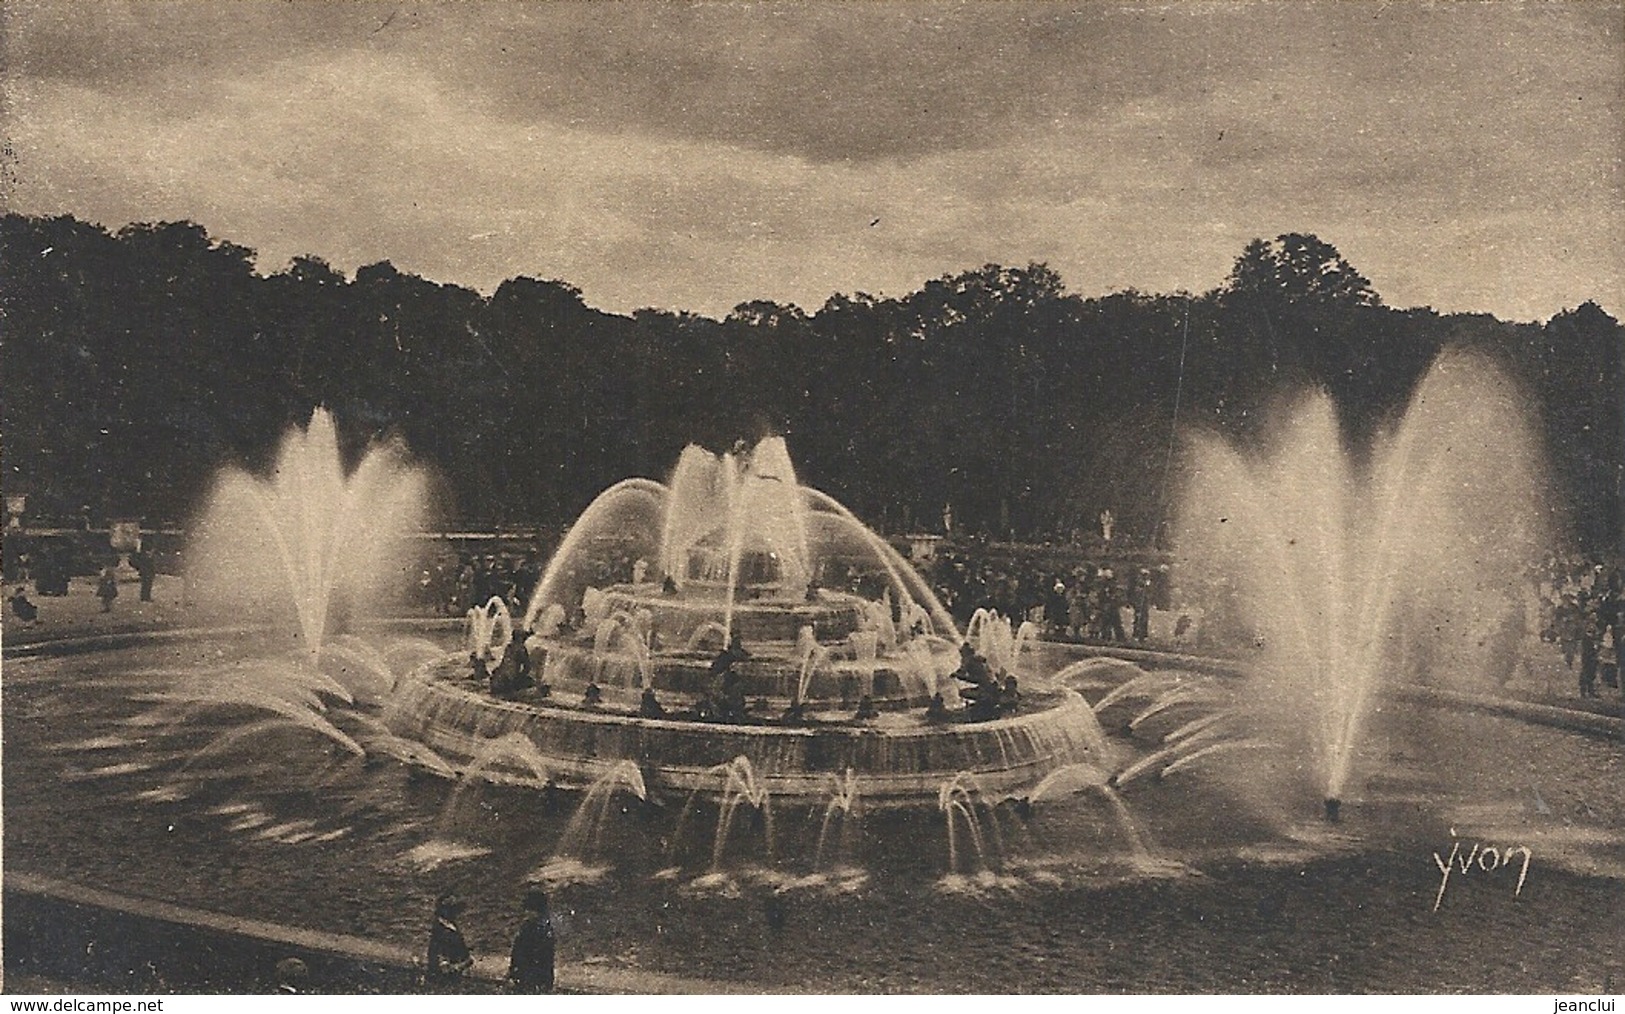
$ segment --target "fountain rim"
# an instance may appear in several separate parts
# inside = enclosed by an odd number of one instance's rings
[[[32,659],[130,650],[146,646],[273,632],[279,626],[268,623],[158,628],[90,633],[72,632],[17,641],[9,638],[0,647],[0,660],[22,663]],[[1625,719],[1554,706],[1499,698],[1487,699],[1421,686],[1393,688],[1397,700],[1441,708],[1485,712],[1576,733],[1618,740],[1625,737]],[[1227,678],[1245,678],[1248,668],[1245,660],[1148,649],[1093,645],[1067,645],[1082,658],[1117,658],[1139,664],[1149,663],[1189,668]],[[396,616],[370,620],[360,630],[461,631],[464,618]],[[781,732],[829,732],[846,728],[838,725],[809,730],[790,727],[716,726],[720,728],[758,728]],[[855,728],[847,730],[857,735],[885,733]],[[415,668],[419,669],[441,663],[443,658]],[[520,704],[488,698],[491,703]],[[993,721],[1019,721],[1023,716]],[[659,719],[640,719],[645,722],[672,721]],[[415,669],[400,677],[405,680]],[[609,720],[616,716],[598,715]]]
[[[930,733],[958,728],[998,731],[1023,725],[1023,720],[1040,712],[1030,712],[963,725],[922,726],[917,730],[893,730],[872,726],[843,725],[828,723],[809,726],[792,726],[769,724],[736,724],[664,718],[652,718],[609,711],[597,711],[557,704],[549,705],[499,698],[464,687],[450,686],[447,688],[493,706],[551,717],[561,715],[602,724],[622,724],[630,722],[657,728],[663,727],[779,735],[815,735],[838,732],[854,736],[879,735],[895,738],[905,738],[917,732]],[[455,650],[442,657],[419,665],[398,677],[402,681],[418,679],[421,674],[448,664],[463,662],[467,653]],[[1060,687],[1051,690],[1023,691],[1032,698],[1064,700],[1082,696],[1071,689]],[[447,685],[451,681],[437,675],[421,682]]]
[[[642,730],[671,737],[674,744],[703,742],[720,760],[695,764],[641,756],[567,754],[546,745],[548,737],[509,727],[535,744],[549,763],[557,765],[556,774],[545,786],[521,775],[505,779],[500,771],[481,770],[484,778],[541,788],[585,789],[613,767],[629,759],[638,763],[652,794],[691,794],[714,799],[727,793],[716,772],[733,758],[769,744],[831,742],[856,745],[881,741],[903,744],[957,739],[993,744],[1015,732],[1059,722],[1090,707],[1082,695],[1062,687],[1045,696],[1053,701],[1032,712],[976,723],[920,726],[906,729],[828,724],[811,727],[708,723],[500,700],[470,687],[457,685],[442,673],[461,656],[453,652],[420,665],[399,676],[395,700],[400,705],[402,687],[411,687],[409,704],[421,701],[476,707],[483,713],[500,713],[524,721],[599,731],[609,728]],[[867,806],[934,808],[942,781],[965,772],[976,778],[987,800],[1017,796],[1057,766],[1079,760],[1088,750],[1066,741],[1016,760],[989,750],[999,760],[970,767],[956,765],[898,772],[848,767]],[[395,713],[406,723],[392,731],[430,746],[458,771],[489,738],[436,715]],[[796,805],[827,802],[834,769],[758,770],[755,776],[775,800]]]

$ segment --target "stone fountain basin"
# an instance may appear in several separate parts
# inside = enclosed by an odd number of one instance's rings
[[[867,805],[935,805],[943,783],[967,772],[987,798],[1019,794],[1061,766],[1085,762],[1103,764],[1088,741],[1093,719],[1086,700],[1069,690],[1028,697],[1022,713],[982,723],[933,725],[914,715],[889,715],[872,724],[801,727],[738,725],[647,718],[556,703],[498,700],[456,675],[464,671],[461,655],[452,655],[402,676],[384,719],[393,733],[425,743],[459,772],[489,752],[491,741],[516,734],[533,745],[546,766],[548,784],[567,789],[586,788],[628,761],[637,764],[650,791],[721,797],[729,785],[722,768],[742,756],[749,761],[758,786],[779,800],[813,803],[828,800],[832,785],[852,782]],[[491,780],[538,784],[536,772],[517,760],[498,759],[482,770]]]
[[[765,640],[793,640],[802,626],[811,626],[821,640],[838,640],[858,629],[860,616],[867,603],[856,595],[822,589],[814,601],[771,599],[743,599],[732,604],[731,627],[749,642]],[[668,597],[652,586],[614,586],[605,590],[606,607],[611,614],[620,610],[631,614],[645,609],[652,614],[654,632],[669,643],[686,643],[704,628],[723,619],[725,601],[694,591]]]
[[[800,693],[801,665],[793,659],[794,645],[790,641],[756,645],[757,656],[734,664],[733,670],[741,677],[745,695],[752,700],[763,698],[780,710],[799,695],[806,702],[841,702],[849,709],[863,696],[869,696],[879,708],[926,705],[936,676],[951,673],[958,663],[957,651],[945,641],[931,648],[930,672],[920,672],[920,664],[908,656],[886,654],[870,659],[834,658],[819,662],[809,675],[804,693]],[[685,651],[657,652],[645,663],[634,655],[617,652],[597,653],[589,641],[544,640],[545,657],[538,659],[543,681],[556,687],[583,687],[594,682],[607,691],[616,688],[639,690],[646,683],[658,691],[694,696],[706,691],[711,684],[710,666],[714,653]]]

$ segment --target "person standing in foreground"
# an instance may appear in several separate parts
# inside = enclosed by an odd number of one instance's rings
[[[457,923],[465,908],[464,902],[456,896],[448,894],[437,899],[429,939],[427,960],[427,981],[431,988],[442,990],[449,988],[467,974],[473,963],[471,952]]]
[[[523,904],[525,914],[513,941],[507,980],[513,990],[520,993],[547,993],[553,991],[555,983],[555,940],[548,897],[541,889],[533,888],[526,892]]]
[[[111,611],[113,601],[118,595],[117,578],[113,567],[110,565],[103,568],[97,585],[96,596],[101,602],[101,611],[105,613]]]

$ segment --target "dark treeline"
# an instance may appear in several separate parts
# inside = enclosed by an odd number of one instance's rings
[[[879,525],[936,527],[951,502],[957,528],[1030,537],[1087,528],[1109,506],[1123,534],[1145,540],[1170,514],[1177,483],[1175,428],[1211,428],[1242,440],[1258,437],[1273,401],[1313,383],[1336,397],[1351,439],[1361,442],[1394,418],[1435,353],[1449,343],[1478,347],[1504,360],[1525,382],[1540,418],[1570,533],[1584,545],[1611,545],[1619,536],[1619,477],[1625,450],[1621,371],[1625,328],[1591,302],[1537,325],[1387,306],[1333,247],[1310,235],[1249,243],[1223,286],[1206,294],[1073,296],[1047,266],[984,267],[931,281],[906,296],[833,295],[816,312],[765,301],[741,304],[724,320],[650,309],[623,316],[592,309],[569,283],[514,277],[488,296],[373,263],[348,279],[318,258],[301,257],[271,276],[256,274],[253,252],[188,223],[135,224],[113,233],[70,217],[44,219],[8,214],[0,223],[5,394],[1,424],[7,488],[30,492],[30,515],[130,513],[184,522],[199,505],[217,468],[227,462],[265,469],[282,430],[324,404],[335,411],[351,448],[397,435],[439,475],[450,516],[470,523],[564,524],[606,485],[631,474],[662,478],[688,441],[720,449],[774,432],[787,435],[801,475]]]

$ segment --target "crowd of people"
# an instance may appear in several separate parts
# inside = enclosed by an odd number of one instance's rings
[[[442,553],[424,567],[419,579],[418,593],[422,604],[449,616],[463,616],[470,607],[486,605],[493,597],[502,599],[513,613],[522,612],[528,597],[541,577],[540,555],[533,551],[519,552],[508,548],[485,553],[467,551]]]
[[[29,597],[27,587],[31,580],[36,595],[42,598],[67,596],[70,570],[63,558],[55,554],[48,554],[35,561],[30,554],[25,553],[20,556],[8,578],[17,582],[7,601],[9,613],[25,624],[32,624],[39,619],[40,606]],[[120,565],[124,558],[115,556],[109,559],[95,575],[95,595],[104,613],[111,612],[115,601],[119,598],[122,574],[127,573]],[[157,557],[152,552],[139,549],[128,554],[127,563],[134,572],[141,602],[151,602],[158,571]]]
[[[968,546],[942,550],[925,570],[944,606],[963,624],[978,609],[987,608],[1018,621],[1036,621],[1046,639],[1106,643],[1146,642],[1150,635],[1151,610],[1169,611],[1173,593],[1170,567],[1165,563],[1122,560],[1082,561],[1070,564],[1033,555],[1007,554],[996,557]]]
[[[1599,685],[1624,692],[1619,674],[1618,639],[1625,630],[1625,566],[1583,556],[1551,556],[1535,571],[1534,580],[1541,610],[1540,627],[1542,640],[1557,646],[1568,669],[1576,673],[1579,693],[1582,698],[1600,697]]]

